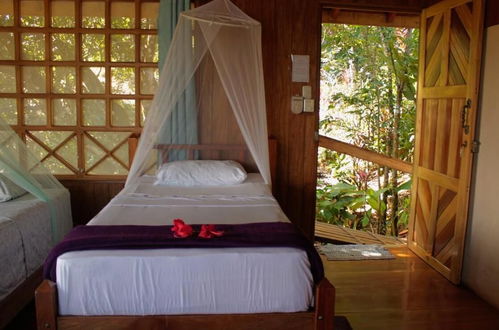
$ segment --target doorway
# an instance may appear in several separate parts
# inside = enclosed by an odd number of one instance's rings
[[[360,197],[365,201],[363,205],[352,204],[362,212],[360,224],[372,224],[372,218],[367,217],[375,210],[377,218],[391,215],[391,222],[377,222],[376,230],[386,234],[388,229],[394,234],[400,235],[400,216],[394,211],[390,214],[389,208],[391,195],[393,210],[400,210],[399,178],[391,173],[403,172],[406,165],[413,168],[406,172],[412,174],[407,243],[410,249],[455,284],[460,282],[466,230],[473,155],[477,150],[478,142],[474,140],[478,98],[483,28],[484,0],[442,0],[423,10],[420,17],[421,32],[417,81],[416,116],[413,139],[408,139],[414,146],[413,164],[401,158],[403,124],[401,120],[403,116],[403,98],[411,99],[411,95],[396,92],[395,87],[403,81],[411,86],[410,75],[399,75],[387,89],[381,85],[361,104],[365,109],[378,103],[378,95],[396,97],[395,107],[385,104],[391,111],[393,118],[382,116],[383,111],[377,113],[379,126],[374,127],[382,132],[386,129],[391,140],[383,155],[383,149],[371,150],[363,145],[355,145],[355,139],[364,140],[373,136],[376,143],[382,144],[383,140],[378,132],[361,131],[364,126],[370,127],[369,112],[361,111],[354,128],[360,131],[352,134],[353,142],[339,140],[335,137],[319,136],[319,146],[369,162],[389,170],[377,171],[384,176],[377,192],[372,187],[373,183],[365,169],[368,165],[355,169],[355,160],[350,160],[351,179],[364,178],[364,192]],[[376,80],[391,63],[385,64],[381,55],[374,71],[354,66],[355,72],[370,73],[358,81],[353,94],[341,94],[332,99],[351,103],[357,101],[359,92],[365,90],[370,82]],[[360,189],[343,193],[343,188],[350,188],[343,185],[336,189],[330,187],[331,198],[328,203],[337,211],[353,201]],[[354,14],[343,17],[347,22],[338,20],[342,10],[334,9],[322,16],[333,18],[334,23],[357,25],[377,25],[366,19],[371,13]],[[401,37],[399,31],[393,44],[402,45],[408,42],[407,34]],[[373,41],[357,47],[361,52],[380,45]],[[356,56],[355,47],[341,48],[347,57]],[[348,82],[348,71],[333,71],[337,76]],[[395,56],[388,56],[395,72],[398,66],[392,60],[401,61]],[[386,14],[386,21],[395,22],[394,14]],[[350,60],[346,63],[351,67],[362,61]],[[347,110],[347,115],[355,114],[355,110]],[[344,214],[347,219],[352,218],[351,212]],[[337,204],[341,196],[349,197]],[[405,51],[410,47],[406,45],[399,48]],[[356,230],[360,221],[353,221]],[[333,118],[332,123],[342,122]],[[379,44],[390,39],[385,37]],[[318,192],[318,207],[321,200]],[[382,31],[380,35],[385,36],[386,32]],[[336,180],[342,177],[335,175]]]
[[[394,242],[380,236],[389,236],[399,239],[407,237],[410,202],[410,192],[416,116],[416,96],[419,38],[419,17],[407,15],[397,18],[381,14],[335,12],[325,8],[323,16],[321,47],[321,76],[317,196],[316,209],[317,228],[327,228],[321,223],[327,223],[345,228],[367,232],[384,241]],[[344,17],[350,18],[347,25]]]

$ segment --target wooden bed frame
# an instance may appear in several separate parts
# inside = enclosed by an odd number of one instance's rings
[[[182,144],[157,144],[153,147],[159,151],[162,162],[168,162],[168,155],[167,151],[172,150],[182,150],[186,152],[187,159],[191,160],[195,159],[195,152],[217,152],[225,156],[230,152],[232,157],[219,157],[220,159],[236,161],[243,165],[247,172],[253,172],[257,170],[255,164],[251,162],[249,151],[245,145],[225,144],[194,144],[190,145]],[[275,187],[277,171],[277,139],[270,137],[268,138],[269,154],[269,162],[272,182],[272,186]],[[138,145],[138,141],[140,137],[138,134],[133,134],[128,139],[129,158],[130,164],[134,158]]]
[[[45,279],[37,289],[35,295],[37,322],[38,329],[151,329],[186,330],[198,329],[209,330],[250,330],[257,329],[264,330],[271,329],[306,330],[333,330],[335,287],[325,278],[314,288],[315,300],[315,308],[305,312],[289,313],[222,314],[190,315],[113,316],[58,316],[57,288],[54,282]],[[155,148],[159,150],[185,150],[189,159],[194,159],[195,151],[204,152],[230,152],[232,157],[228,158],[239,162],[248,169],[248,152],[245,146],[237,145],[156,145]],[[276,178],[277,160],[277,141],[269,137],[269,154],[272,179]],[[129,141],[131,160],[135,152],[136,140]],[[165,162],[169,160],[164,154],[161,158]]]
[[[303,330],[307,329],[314,330],[333,330],[335,289],[325,277],[315,288],[315,309],[306,312],[286,313],[229,314],[181,315],[122,316],[58,316],[56,283],[45,279],[37,289],[35,295],[37,322],[38,330],[47,329],[146,329],[190,330],[194,329],[213,330],[229,329],[234,330],[272,329]]]
[[[7,296],[0,302],[0,329],[6,327],[9,322],[13,320],[16,315],[34,298],[35,289],[39,286],[43,279],[42,272],[42,267],[40,267],[21,283]]]
[[[193,144],[189,145],[179,144],[158,144],[153,147],[158,150],[162,164],[171,161],[168,159],[170,150],[176,150],[185,152],[185,156],[186,160],[194,160],[197,152],[201,156],[200,159],[203,159],[203,155],[205,155],[206,159],[215,160],[233,160],[239,162],[244,167],[247,172],[257,172],[258,170],[256,167],[248,150],[245,145],[233,144]],[[269,146],[277,141],[270,139],[269,142]]]

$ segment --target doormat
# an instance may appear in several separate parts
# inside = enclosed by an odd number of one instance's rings
[[[319,252],[327,257],[327,260],[372,260],[395,259],[395,256],[389,251],[381,245],[350,245],[352,244],[344,245],[336,245],[328,243],[319,247]]]

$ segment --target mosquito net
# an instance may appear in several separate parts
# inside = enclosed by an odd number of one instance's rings
[[[32,154],[14,130],[0,117],[0,180],[5,180],[5,178],[17,186],[25,190],[48,204],[51,216],[51,220],[52,238],[54,243],[60,240],[72,227],[72,222],[69,193],[55,177],[43,166],[38,158]]]
[[[159,85],[149,112],[126,183],[126,187],[131,187],[141,175],[154,173],[155,169],[164,162],[189,159],[219,159],[238,160],[248,171],[260,173],[266,183],[270,185],[270,177],[266,115],[261,49],[261,27],[259,23],[248,16],[228,0],[215,0],[205,5],[181,14],[161,71]]]

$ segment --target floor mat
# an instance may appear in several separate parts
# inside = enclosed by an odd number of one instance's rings
[[[395,257],[385,248],[381,245],[342,245],[326,244],[318,247],[320,253],[325,255],[327,258],[327,260],[371,260],[394,259]]]

